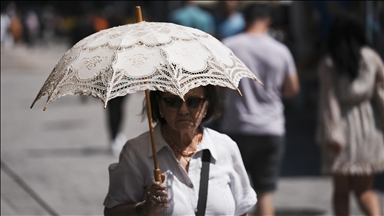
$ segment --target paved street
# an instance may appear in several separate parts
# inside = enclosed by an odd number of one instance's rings
[[[46,96],[41,98],[31,110],[31,104],[46,79],[56,63],[68,48],[64,45],[51,44],[44,47],[30,48],[21,45],[11,49],[1,49],[1,215],[103,215],[103,200],[107,192],[109,182],[107,169],[110,164],[117,161],[117,156],[109,155],[106,119],[106,112],[101,101],[88,96],[84,103],[80,96],[65,96],[52,103],[47,110],[43,112]],[[328,176],[301,176],[299,177],[285,177],[281,178],[275,197],[278,215],[331,215],[330,197],[331,193],[331,183]],[[133,137],[148,129],[147,120],[141,122],[140,112],[144,93],[132,94],[125,102],[126,115],[124,121],[123,130],[128,139]],[[362,215],[352,197],[351,215]],[[384,195],[381,191],[380,198],[384,201]]]

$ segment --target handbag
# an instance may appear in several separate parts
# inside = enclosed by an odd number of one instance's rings
[[[211,155],[209,149],[204,149],[202,155],[202,167],[200,176],[201,176],[200,180],[199,197],[198,201],[197,210],[195,213],[196,216],[204,216],[205,214],[207,198],[208,187],[209,171],[210,161]]]

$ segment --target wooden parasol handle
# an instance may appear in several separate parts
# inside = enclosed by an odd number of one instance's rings
[[[153,157],[154,163],[154,168],[155,166],[154,173],[155,181],[162,182],[160,169],[158,165],[158,161],[156,148],[156,144],[154,134],[154,128],[152,118],[152,112],[151,103],[150,99],[149,90],[145,90],[146,101],[147,105],[147,114],[149,127],[151,140]],[[142,22],[142,15],[140,6],[136,6],[136,22]]]

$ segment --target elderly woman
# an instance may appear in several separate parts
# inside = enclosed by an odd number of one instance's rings
[[[127,142],[122,151],[118,163],[113,164],[109,167],[110,177],[109,191],[104,201],[105,215],[192,215],[196,213],[200,194],[207,194],[205,215],[245,215],[256,204],[256,195],[250,184],[243,162],[236,143],[227,136],[202,126],[201,123],[219,116],[221,112],[220,104],[214,86],[195,87],[184,96],[185,102],[177,96],[167,92],[156,91],[150,92],[153,120],[157,123],[154,130],[159,167],[162,172],[162,182],[155,182],[153,175],[154,169],[150,137],[151,133],[147,132]],[[207,191],[199,191],[202,166],[203,150],[209,150],[209,177]]]

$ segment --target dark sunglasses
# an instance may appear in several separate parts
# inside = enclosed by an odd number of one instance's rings
[[[181,98],[177,97],[172,97],[168,98],[162,98],[165,103],[166,107],[174,109],[178,109],[182,107],[183,101]],[[185,101],[188,108],[195,109],[201,106],[206,100],[206,98],[194,97],[190,97]]]

